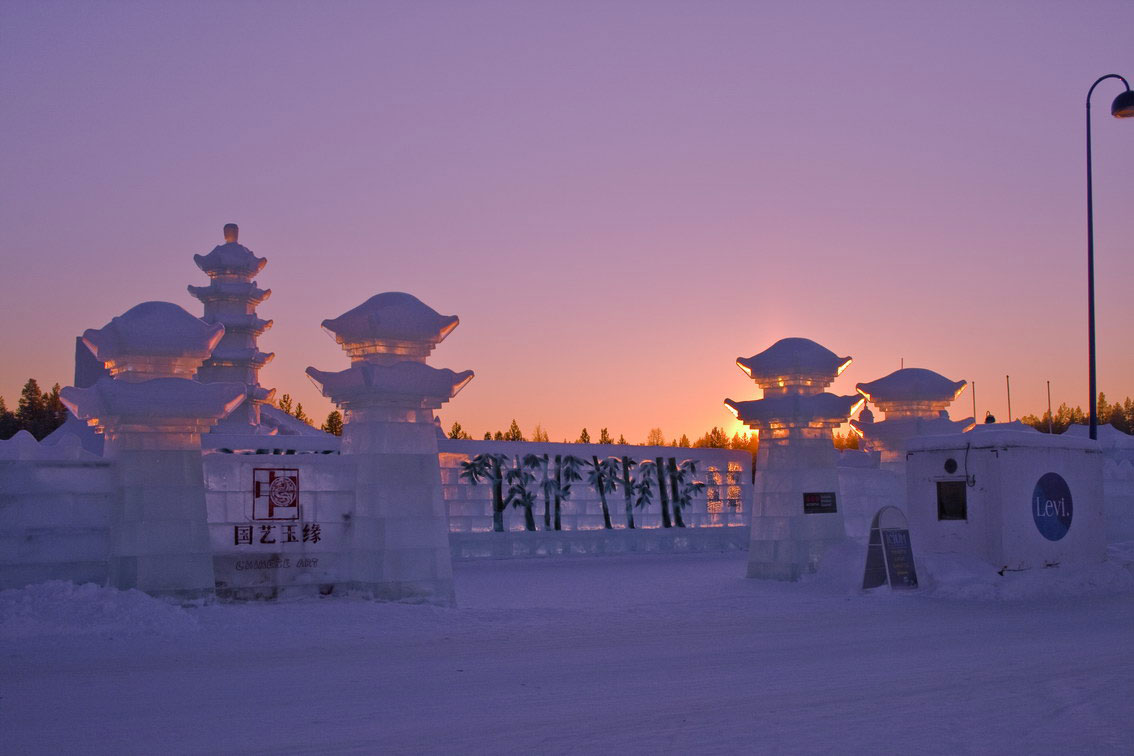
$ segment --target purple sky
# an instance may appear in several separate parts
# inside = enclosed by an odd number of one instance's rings
[[[1134,78],[1134,2],[925,3],[588,2],[0,3],[0,244],[4,273],[0,392],[13,407],[24,379],[70,382],[74,336],[145,300],[168,300],[200,313],[184,286],[206,282],[191,260],[220,242],[224,222],[239,222],[242,242],[270,261],[258,281],[274,292],[259,313],[276,321],[260,345],[278,355],[261,377],[321,417],[331,408],[302,374],[305,366],[341,370],[348,360],[318,325],[383,290],[405,290],[463,323],[431,358],[435,366],[475,370],[478,376],[440,415],[479,435],[516,419],[527,432],[540,421],[556,440],[603,426],[636,442],[657,425],[668,437],[734,423],[721,400],[753,398],[757,390],[732,363],[786,336],[806,336],[856,360],[834,386],[842,393],[906,364],[977,382],[978,411],[1007,415],[1003,377],[1012,374],[1013,414],[1043,411],[1047,379],[1055,402],[1086,403],[1085,186],[1083,99],[1094,78],[1112,72]],[[1094,99],[1099,388],[1113,398],[1134,394],[1134,240],[1134,123],[1108,117],[1121,83],[1102,84]],[[972,412],[967,391],[952,415]]]

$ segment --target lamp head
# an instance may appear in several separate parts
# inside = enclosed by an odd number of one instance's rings
[[[1134,91],[1127,89],[1126,91],[1118,95],[1113,102],[1111,109],[1112,115],[1117,118],[1134,118]]]

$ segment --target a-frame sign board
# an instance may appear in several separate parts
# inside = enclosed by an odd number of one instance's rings
[[[863,589],[874,588],[889,583],[892,589],[917,589],[918,584],[909,531],[905,516],[897,507],[887,506],[879,510],[872,520],[863,583]]]

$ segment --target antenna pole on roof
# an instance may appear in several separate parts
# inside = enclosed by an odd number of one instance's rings
[[[1007,396],[1008,406],[1008,414],[1009,422],[1012,422],[1011,398],[1010,385],[1010,376],[1006,375]]]
[[[1050,379],[1047,383],[1048,417],[1048,422],[1049,434],[1053,434],[1053,418],[1051,400]]]

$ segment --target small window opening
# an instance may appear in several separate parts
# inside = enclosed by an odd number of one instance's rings
[[[937,481],[938,520],[967,520],[967,482],[963,481]]]

